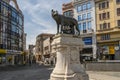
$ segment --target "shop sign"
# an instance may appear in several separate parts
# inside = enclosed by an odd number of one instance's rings
[[[3,49],[0,49],[0,54],[6,54],[7,51]]]
[[[92,37],[85,37],[87,38],[83,38],[83,40],[86,46],[87,45],[92,45]]]
[[[10,54],[21,54],[21,51],[11,50],[7,50],[7,53]]]
[[[114,46],[109,46],[109,54],[115,54],[115,50]]]

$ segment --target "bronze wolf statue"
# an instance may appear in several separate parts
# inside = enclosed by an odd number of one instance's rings
[[[58,14],[58,11],[51,10],[53,19],[56,21],[57,25],[57,34],[60,33],[66,33],[64,32],[68,30],[64,29],[65,27],[69,27],[69,31],[70,33],[68,34],[72,34],[75,35],[75,31],[79,32],[77,33],[80,34],[80,32],[78,28],[78,23],[76,19],[68,17]],[[60,27],[58,26],[61,26],[61,31],[59,31]]]

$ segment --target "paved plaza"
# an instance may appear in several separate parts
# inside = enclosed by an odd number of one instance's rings
[[[3,67],[1,68],[0,66],[0,80],[48,80],[51,72],[52,72],[53,68],[54,67],[39,65],[37,65],[33,64],[35,65],[18,66],[13,66]],[[88,75],[89,73],[90,80],[120,80],[120,72],[103,72],[91,71],[87,71]]]

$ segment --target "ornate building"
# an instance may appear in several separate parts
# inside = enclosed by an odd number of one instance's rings
[[[44,61],[44,43],[43,45],[44,40],[45,40],[50,37],[51,37],[55,36],[52,34],[48,34],[44,33],[39,35],[36,37],[36,43],[35,47],[36,51],[35,49],[36,53],[35,52],[36,60],[38,62],[42,61],[43,63]]]
[[[120,0],[95,0],[96,16],[96,24],[97,22],[96,29],[97,39],[98,53],[99,51],[98,55],[100,56],[100,59],[112,60],[116,59],[120,59],[120,48],[119,50],[120,46],[120,35],[119,37],[120,31]]]
[[[17,64],[21,64],[23,60],[22,56],[23,46],[23,42],[24,26],[24,17],[22,13],[19,8],[16,0],[0,0],[0,63],[3,64],[13,64],[11,65]],[[11,1],[14,2],[15,6],[14,8],[11,4],[10,6],[10,4]]]

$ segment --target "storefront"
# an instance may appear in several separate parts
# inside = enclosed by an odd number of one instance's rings
[[[6,62],[6,50],[2,49],[0,49],[0,64],[5,64]]]
[[[22,52],[21,51],[11,50],[7,50],[6,59],[6,64],[9,65],[22,64],[23,63],[23,59]]]
[[[84,37],[83,40],[84,44],[84,48],[83,49],[80,53],[80,58],[81,62],[86,61],[92,61],[93,55],[93,49],[92,44],[93,42],[92,37]]]
[[[80,58],[81,62],[84,61],[92,61],[93,57],[93,53],[92,55],[93,51],[93,49],[91,48],[83,48],[83,49],[80,53]]]
[[[115,57],[116,47],[119,47],[119,41],[114,41],[116,42],[108,42],[102,43],[98,43],[98,49],[97,54],[98,52],[98,58],[101,60],[115,60]]]

